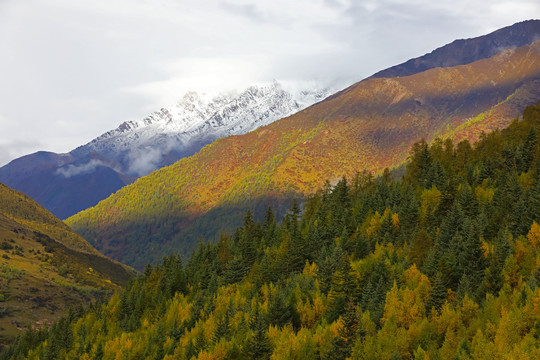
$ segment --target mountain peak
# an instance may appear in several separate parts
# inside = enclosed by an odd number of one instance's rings
[[[514,49],[534,42],[540,38],[540,20],[527,20],[496,30],[489,34],[469,39],[462,39],[456,40],[429,53],[417,58],[411,59],[403,63],[375,73],[371,78],[394,77],[399,77],[412,75],[421,72],[437,67],[450,67],[460,65],[465,65],[475,61],[491,57],[507,49]]]
[[[200,96],[197,92],[193,91],[187,91],[182,98],[182,100],[177,103],[181,104],[179,103],[190,102],[199,102],[201,101],[201,97]]]
[[[165,107],[158,111],[152,113],[142,120],[124,122],[118,128],[105,133],[84,146],[76,149],[77,153],[96,152],[119,160],[121,171],[130,175],[141,176],[186,156],[192,155],[203,146],[221,137],[236,134],[242,134],[292,114],[322,99],[331,93],[329,89],[303,89],[296,94],[286,91],[276,79],[270,82],[251,86],[241,92],[231,91],[222,93],[212,98],[193,91],[187,92],[176,104]],[[141,162],[141,155],[148,160]]]

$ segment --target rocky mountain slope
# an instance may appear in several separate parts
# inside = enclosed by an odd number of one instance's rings
[[[112,290],[119,289],[134,274],[132,270],[105,257],[62,222],[27,196],[0,183],[0,347],[11,340],[20,330],[29,326],[38,327],[49,324],[54,320],[67,313],[70,307],[79,306],[103,297]]]
[[[253,86],[240,93],[232,92],[212,98],[205,97],[193,92],[186,94],[178,103],[151,114],[143,120],[123,122],[119,127],[104,134],[67,154],[58,154],[47,152],[39,152],[14,160],[0,169],[0,181],[32,197],[58,217],[65,218],[93,205],[139,177],[198,151],[205,145],[221,137],[245,133],[289,115],[325,98],[330,93],[328,89],[307,89],[293,92],[285,90],[277,81],[265,85]]]
[[[281,204],[282,198],[303,197],[328,180],[332,183],[344,175],[350,177],[362,169],[374,172],[403,163],[412,144],[422,138],[431,141],[436,137],[475,140],[483,133],[504,127],[514,120],[527,105],[535,103],[540,97],[540,41],[512,50],[506,50],[490,58],[459,66],[433,69],[407,77],[389,78],[371,78],[360,82],[296,114],[244,135],[223,138],[204,148],[198,153],[142,178],[91,208],[68,219],[67,223],[107,255],[140,268],[149,260],[157,260],[164,254],[179,250],[188,254],[201,235],[214,240],[219,230],[230,230],[241,221],[245,208],[252,208],[259,217],[268,203]]]

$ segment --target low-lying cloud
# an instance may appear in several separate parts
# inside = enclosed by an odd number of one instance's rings
[[[161,149],[157,148],[146,147],[142,149],[135,149],[130,152],[129,156],[130,164],[129,168],[129,172],[133,174],[137,174],[138,176],[142,176],[146,175],[154,170],[158,168],[163,155]]]
[[[102,166],[106,166],[101,160],[91,159],[88,163],[80,165],[69,164],[69,165],[60,168],[56,170],[56,174],[63,175],[66,179],[74,176],[86,174],[91,173],[95,171],[97,167]]]
[[[134,148],[130,150],[127,156],[128,166],[128,173],[132,175],[144,176],[160,168],[164,165],[163,160],[172,152],[183,152],[189,144],[189,139],[186,143],[185,140],[175,136],[166,136],[155,140],[156,146],[159,142],[161,144],[155,147],[149,146]]]

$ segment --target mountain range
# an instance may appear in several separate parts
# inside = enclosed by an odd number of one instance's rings
[[[330,94],[330,90],[312,88],[293,91],[284,89],[276,80],[268,84],[252,86],[239,93],[233,91],[212,97],[190,92],[175,104],[157,111],[140,121],[129,121],[66,154],[39,152],[19,158],[0,168],[0,181],[17,190],[24,192],[60,218],[65,218],[94,205],[127,184],[148,173],[197,152],[204,146],[221,137],[245,133],[289,115],[323,99]]]
[[[108,294],[124,285],[136,272],[105,257],[56,217],[27,196],[0,183],[0,347],[12,340],[19,330],[29,326],[40,328],[51,323],[67,313],[69,309],[103,298]]]
[[[263,217],[265,207],[271,204],[278,210],[287,208],[286,199],[307,197],[327,180],[333,185],[342,176],[351,177],[364,170],[374,173],[402,164],[407,159],[411,145],[422,138],[430,142],[436,138],[475,141],[485,133],[504,127],[517,118],[525,106],[535,103],[540,97],[540,41],[517,47],[504,39],[511,39],[524,30],[528,37],[531,28],[538,29],[538,20],[525,25],[518,24],[485,37],[452,43],[464,49],[469,41],[482,49],[496,46],[500,51],[493,56],[471,62],[469,55],[455,58],[460,65],[448,67],[435,67],[412,75],[389,78],[372,77],[359,82],[298,113],[243,135],[222,138],[205,147],[196,154],[152,173],[123,188],[96,206],[67,219],[69,225],[107,255],[140,269],[149,261],[156,261],[164,254],[178,251],[189,254],[200,237],[215,239],[219,231],[231,231],[239,224],[246,209],[253,209],[256,217]],[[500,49],[500,43],[506,44],[507,49]]]
[[[23,188],[63,217],[97,203],[63,222],[27,195],[0,183],[0,349],[24,328],[29,329],[0,358],[177,358],[209,357],[252,358],[273,357],[390,358],[399,357],[468,358],[483,354],[517,357],[535,352],[539,274],[540,140],[538,136],[540,109],[540,21],[525,21],[476,39],[458,40],[431,53],[376,74],[330,96],[328,90],[287,91],[277,82],[211,97],[189,92],[175,105],[164,108],[139,121],[129,121],[67,154],[39,152],[13,161],[0,169],[0,180]],[[403,179],[392,179],[387,170],[404,173]],[[86,304],[95,304],[84,311],[66,309]],[[130,282],[136,271],[115,259],[145,272]],[[33,331],[57,321],[49,330]]]
[[[0,168],[0,181],[17,190],[24,192],[60,218],[64,219],[92,206],[141,176],[198,152],[204,146],[221,137],[243,134],[287,116],[323,99],[331,94],[331,90],[314,86],[295,91],[287,90],[275,81],[269,84],[253,86],[241,92],[233,91],[212,97],[191,92],[186,94],[175,104],[161,109],[138,121],[129,121],[66,154],[39,152],[19,158]],[[457,40],[421,57],[413,59],[374,74],[371,78],[387,78],[408,76],[437,67],[450,67],[467,64],[490,57],[506,49],[511,49],[531,43],[540,36],[540,21],[528,20],[496,31],[490,34],[473,39]]]

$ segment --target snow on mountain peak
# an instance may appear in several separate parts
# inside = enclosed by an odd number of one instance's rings
[[[251,131],[297,112],[304,108],[322,100],[331,93],[329,89],[318,87],[301,88],[294,91],[287,90],[275,80],[269,83],[250,86],[242,92],[230,91],[212,97],[192,91],[188,92],[176,103],[150,114],[142,120],[124,122],[117,128],[103,134],[89,143],[77,149],[72,153],[98,153],[105,157],[113,159],[119,164],[122,171],[131,175],[140,176],[196,152],[205,145],[223,136],[242,134]]]

